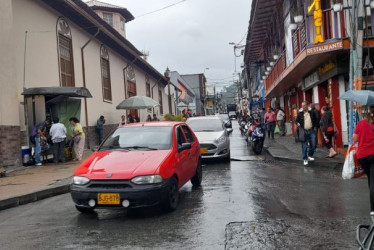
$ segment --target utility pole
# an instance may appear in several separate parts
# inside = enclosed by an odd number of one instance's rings
[[[362,60],[363,48],[362,50],[363,42],[363,35],[364,7],[365,1],[357,1],[353,0],[351,6],[352,4],[351,14],[352,18],[351,23],[351,36],[350,43],[351,41],[350,58],[349,86],[349,90],[360,90],[362,85]],[[352,143],[352,139],[354,127],[357,122],[356,117],[353,112],[353,102],[349,101],[349,136],[350,146]]]

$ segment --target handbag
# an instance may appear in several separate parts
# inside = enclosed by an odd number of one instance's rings
[[[297,129],[296,134],[295,141],[298,142],[305,142],[305,130],[301,127],[299,126]]]
[[[364,171],[359,162],[356,154],[357,150],[357,146],[353,145],[351,146],[350,146],[346,154],[345,160],[342,173],[342,178],[345,179],[349,179],[358,178],[364,175]]]
[[[327,132],[331,133],[334,132],[334,126],[329,126],[326,131]]]
[[[81,139],[82,138],[78,135],[73,138],[74,142],[75,143],[79,143]]]

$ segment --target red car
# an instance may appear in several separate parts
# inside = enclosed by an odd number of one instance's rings
[[[73,183],[71,187],[71,195],[78,211],[85,213],[91,212],[96,208],[111,208],[115,207],[134,208],[153,206],[160,204],[168,211],[173,211],[177,206],[179,189],[190,180],[194,186],[200,186],[202,179],[202,168],[199,142],[192,130],[185,123],[163,122],[154,122],[152,123],[140,123],[119,127],[110,135],[106,139],[97,150],[76,169],[73,176]]]

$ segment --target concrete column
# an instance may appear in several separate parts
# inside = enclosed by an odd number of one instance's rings
[[[321,105],[319,103],[319,97],[318,90],[318,86],[314,86],[316,87],[313,87],[313,103],[318,104],[319,108],[321,108]]]
[[[348,125],[346,101],[344,100],[340,100],[340,115],[342,130],[341,132],[342,136],[342,140],[344,145],[348,145],[349,144],[348,133]],[[345,83],[344,78],[343,76],[339,76],[338,80],[339,82],[339,95],[343,94],[345,91]]]

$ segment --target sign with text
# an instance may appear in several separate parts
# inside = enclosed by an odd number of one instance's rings
[[[342,41],[338,41],[333,43],[321,45],[309,48],[308,47],[306,51],[307,55],[312,55],[329,52],[341,49],[343,49],[343,43]]]
[[[318,72],[319,71],[316,71],[314,72],[310,75],[306,77],[305,76],[304,83],[304,89],[306,89],[312,86],[320,81],[320,76]]]

